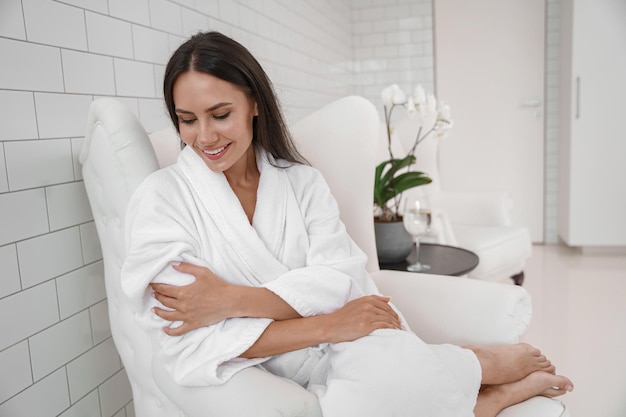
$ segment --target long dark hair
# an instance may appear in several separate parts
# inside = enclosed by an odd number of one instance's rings
[[[179,125],[173,98],[173,89],[178,76],[190,70],[209,74],[240,87],[257,102],[258,113],[253,122],[253,145],[260,147],[276,158],[295,163],[307,163],[297,150],[287,127],[270,80],[259,63],[244,46],[232,39],[218,32],[206,32],[194,35],[180,46],[171,57],[166,67],[164,77],[164,97],[171,120],[179,132]]]

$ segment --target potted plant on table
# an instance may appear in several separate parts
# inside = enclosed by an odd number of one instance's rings
[[[407,257],[412,247],[412,240],[404,228],[400,211],[402,195],[404,191],[433,182],[426,173],[412,170],[417,161],[415,155],[418,145],[434,132],[438,136],[443,136],[446,130],[452,126],[449,106],[442,102],[438,102],[433,94],[427,94],[422,86],[418,85],[411,96],[407,97],[396,83],[384,89],[381,95],[383,103],[387,144],[389,159],[382,162],[376,167],[374,190],[375,225],[379,262],[384,263],[400,262]],[[392,142],[394,135],[392,116],[395,108],[403,107],[411,118],[418,118],[421,124],[414,140],[406,155],[397,158],[392,149]]]

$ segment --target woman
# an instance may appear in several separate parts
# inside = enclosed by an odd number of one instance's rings
[[[536,348],[523,344],[488,348],[472,346],[427,345],[409,330],[386,296],[380,295],[365,269],[366,257],[344,231],[334,199],[319,172],[305,164],[292,143],[270,83],[257,61],[243,46],[217,32],[196,34],[174,53],[165,70],[164,95],[169,114],[185,146],[176,165],[152,174],[135,192],[128,210],[127,231],[128,256],[123,268],[122,285],[141,321],[159,349],[159,359],[177,382],[184,385],[213,385],[226,383],[237,371],[254,365],[295,381],[317,395],[325,417],[381,415],[495,416],[501,409],[536,395],[556,396],[572,389],[571,380],[554,374],[554,367]]]

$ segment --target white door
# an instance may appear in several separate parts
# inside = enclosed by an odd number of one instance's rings
[[[436,94],[439,98],[450,104],[455,125],[440,146],[442,185],[448,191],[508,191],[514,199],[513,223],[528,227],[534,242],[543,242],[544,172],[544,69],[545,2],[541,0],[434,0]]]

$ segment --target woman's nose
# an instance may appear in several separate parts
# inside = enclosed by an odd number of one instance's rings
[[[200,126],[197,137],[197,142],[202,145],[209,145],[218,141],[218,136],[216,131],[209,124],[205,123],[201,123]]]

